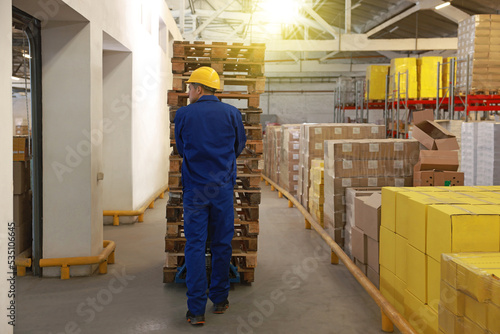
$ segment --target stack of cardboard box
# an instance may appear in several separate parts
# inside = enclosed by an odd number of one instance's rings
[[[264,170],[266,175],[275,183],[279,184],[280,178],[279,176],[280,172],[280,158],[281,144],[282,130],[280,125],[268,125],[266,128],[266,135],[264,139]]]
[[[311,185],[309,189],[309,211],[319,224],[324,228],[324,209],[323,211],[324,203],[324,160],[314,159],[311,163],[312,166],[310,176]]]
[[[377,288],[379,287],[379,234],[381,213],[381,191],[373,191],[370,196],[360,196],[355,198],[355,217],[356,221],[351,230],[352,255],[357,265]]]
[[[344,237],[344,227],[346,223],[346,203],[345,199],[346,189],[352,187],[412,186],[413,167],[416,163],[419,150],[418,142],[413,140],[393,139],[373,139],[369,140],[341,140],[325,141],[325,201],[324,212],[325,226],[328,227],[328,232],[336,242],[342,246]]]
[[[429,187],[395,188],[387,187],[382,189],[382,204],[380,236],[380,291],[410,323],[420,333],[438,333],[438,317],[440,296],[444,293],[440,291],[441,275],[441,257],[442,253],[467,252],[498,252],[500,248],[500,202],[499,187]]]
[[[309,192],[310,171],[311,161],[316,158],[325,159],[325,153],[324,144],[325,140],[346,139],[378,139],[385,138],[385,126],[372,124],[324,123],[317,124],[302,124],[300,134],[299,176],[299,180],[298,195],[302,205],[306,208],[310,207],[308,204],[309,199],[308,190]]]
[[[415,166],[413,184],[415,186],[458,186],[464,184],[464,173],[458,172],[459,162],[458,150],[459,148],[456,137],[451,133],[434,121],[433,110],[426,110],[413,113],[414,123],[412,134],[413,138],[418,140],[428,150],[420,150],[419,162]]]
[[[483,186],[488,186],[500,184],[500,123],[486,122],[469,122],[462,125],[462,170],[464,173],[465,185],[470,186],[480,185]]]
[[[280,185],[292,195],[297,198],[299,175],[299,160],[300,148],[299,144],[300,136],[300,124],[286,124],[281,126],[282,130],[282,142],[280,156]]]
[[[443,254],[441,265],[441,298],[439,306],[439,328],[444,334],[459,333],[500,333],[500,253],[471,253]]]
[[[15,247],[15,251],[16,255],[32,246],[32,196],[30,182],[30,160],[25,161],[13,161],[14,197],[14,202],[13,209],[15,228],[15,236],[16,240]]]
[[[500,55],[500,15],[474,15],[460,22],[458,30],[458,58],[463,61],[458,62],[458,77],[457,81],[460,92],[465,92],[468,84],[469,91],[474,94],[479,93],[497,93],[500,88],[500,71],[498,71]],[[467,64],[467,56],[470,60],[470,64]]]

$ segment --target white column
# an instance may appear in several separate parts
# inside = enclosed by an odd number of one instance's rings
[[[351,0],[345,0],[345,32],[348,34],[352,33],[351,32],[351,10],[352,12],[351,5]]]
[[[13,201],[12,138],[13,134],[12,127],[12,91],[11,84],[12,62],[12,4],[10,0],[0,2],[0,59],[3,63],[0,67],[0,154],[0,187],[3,191],[0,192],[0,226],[2,226],[0,233],[0,289],[3,295],[0,299],[0,308],[6,312],[10,304],[7,296],[10,285],[7,279],[11,276],[7,274],[8,266],[8,260],[7,256],[8,246],[8,223],[13,221]],[[13,333],[13,327],[8,324],[9,319],[4,316],[4,320],[0,322],[0,332],[9,334]]]
[[[102,32],[95,29],[91,30],[91,25],[86,22],[50,21],[42,32],[43,112],[43,200],[44,221],[43,226],[43,258],[86,256],[96,256],[102,249],[102,190],[101,181],[97,181],[97,173],[102,171],[101,161],[102,131]],[[71,269],[71,275],[90,275],[96,266],[76,266]],[[59,276],[59,268],[45,268],[43,272],[44,276]]]

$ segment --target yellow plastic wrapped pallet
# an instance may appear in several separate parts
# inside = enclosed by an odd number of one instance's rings
[[[500,252],[490,253],[464,253],[442,254],[441,269],[441,298],[439,308],[439,326],[441,331],[446,334],[457,333],[500,333],[500,287]]]
[[[418,74],[418,92],[419,98],[436,98],[437,94],[437,83],[442,80],[442,75],[441,71],[438,79],[438,68],[440,63],[443,63],[443,57],[423,57],[418,59],[417,58]],[[440,91],[440,97],[442,97],[442,91]]]
[[[418,83],[417,66],[417,62],[416,58],[396,58],[391,60],[390,75],[391,73],[390,86],[390,90],[395,94],[397,94],[398,82],[398,74],[400,73],[399,79],[400,85],[400,97],[404,99],[406,92],[407,78],[406,73],[408,70],[408,92],[407,97],[410,99],[414,99],[418,98]]]
[[[451,62],[453,58],[456,62],[456,57],[446,57],[448,58],[444,58],[444,62],[442,68],[442,81],[441,86],[444,87],[451,87],[450,83],[451,79],[450,74],[451,76]],[[457,64],[455,64],[455,78],[454,83],[456,86],[457,74]],[[443,95],[446,96],[449,88],[443,88]]]
[[[315,159],[311,161],[310,183],[309,196],[309,210],[313,217],[319,222],[321,226],[324,226],[324,207],[323,207],[325,199],[324,198],[324,160]]]
[[[366,71],[367,91],[365,94],[365,98],[371,100],[381,100],[385,99],[385,94],[387,75],[389,74],[390,66],[386,65],[369,65]]]

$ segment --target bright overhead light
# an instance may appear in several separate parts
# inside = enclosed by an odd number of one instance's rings
[[[280,23],[292,23],[299,17],[299,12],[305,0],[260,0],[259,6],[263,11],[264,15],[269,22]]]
[[[399,26],[396,26],[390,30],[389,33],[392,33],[398,29],[399,29]]]
[[[11,76],[11,79],[15,81],[19,81],[21,79],[14,76]]]
[[[25,53],[23,55],[24,58],[31,59],[32,58],[29,54]]]
[[[446,2],[435,7],[436,10],[439,10],[446,7],[450,5],[452,3],[449,1],[447,2]]]

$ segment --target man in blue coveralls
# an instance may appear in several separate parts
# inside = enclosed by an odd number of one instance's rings
[[[188,306],[186,318],[193,325],[202,325],[206,322],[204,317],[207,300],[207,277],[205,263],[205,255],[207,236],[211,242],[212,262],[211,282],[208,295],[213,304],[213,313],[222,314],[229,306],[228,297],[230,285],[229,278],[230,263],[232,252],[231,242],[234,234],[234,217],[233,194],[237,171],[236,160],[245,147],[246,137],[241,115],[238,109],[220,101],[214,94],[220,87],[220,80],[216,71],[209,67],[202,67],[194,70],[189,79],[189,105],[178,110],[175,119],[175,135],[178,152],[183,159],[182,172],[184,218],[184,231],[186,239],[185,253]]]

